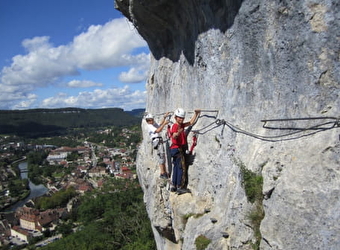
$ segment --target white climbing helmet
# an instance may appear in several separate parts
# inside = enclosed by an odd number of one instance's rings
[[[185,118],[186,112],[181,108],[179,108],[175,110],[174,115],[178,117]]]
[[[154,119],[154,116],[150,113],[146,115],[145,119]]]

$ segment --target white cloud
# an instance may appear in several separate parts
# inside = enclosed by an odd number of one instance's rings
[[[124,66],[139,63],[145,63],[144,57],[136,56],[132,55],[131,53],[134,49],[147,46],[146,42],[140,37],[134,29],[133,26],[124,19],[116,19],[103,26],[98,25],[96,26],[91,26],[86,33],[82,33],[73,40],[72,49],[72,53],[78,65],[82,68],[90,70],[100,69],[117,66]]]
[[[90,26],[87,31],[75,37],[70,44],[55,47],[49,41],[49,36],[37,37],[30,39],[26,39],[22,42],[22,46],[26,49],[27,54],[23,55],[17,55],[12,58],[12,64],[2,69],[0,75],[0,109],[5,109],[22,106],[28,106],[27,98],[32,92],[38,88],[48,87],[59,81],[62,77],[79,75],[82,70],[95,70],[125,66],[130,67],[130,71],[123,73],[120,77],[121,81],[126,82],[140,82],[146,79],[146,73],[149,63],[149,55],[144,53],[134,54],[135,49],[146,47],[146,43],[138,34],[130,23],[124,18],[115,19],[103,25]],[[93,79],[86,81],[75,81],[68,84],[69,87],[78,87],[101,86]]]
[[[74,88],[85,88],[97,86],[103,86],[103,84],[101,83],[97,83],[92,81],[82,80],[83,81],[79,80],[73,80],[67,83],[68,88],[69,87]]]
[[[26,99],[16,104],[13,108],[16,109],[27,109],[31,107],[36,101],[37,99],[37,95],[33,94],[29,94]]]
[[[130,110],[136,108],[141,108],[145,107],[146,95],[146,91],[131,91],[128,85],[122,88],[100,89],[96,89],[91,92],[86,92],[88,91],[81,92],[76,96],[69,96],[65,93],[59,93],[52,97],[43,100],[40,106],[45,108],[66,107],[98,108],[117,107],[122,108],[125,110]]]
[[[127,72],[122,72],[119,76],[119,80],[126,83],[138,83],[146,79],[146,75],[147,75],[146,71],[140,71],[136,68],[132,68]]]
[[[128,56],[124,56],[124,58],[132,64],[132,61],[137,62],[135,67],[131,67],[128,72],[123,72],[119,75],[119,79],[121,82],[128,83],[138,83],[145,80],[147,77],[149,65],[149,61],[150,61],[149,55],[143,53],[134,57]]]
[[[49,37],[36,37],[32,39],[27,39],[22,42],[22,44],[28,51],[28,55],[18,55],[13,57],[11,66],[3,68],[1,74],[1,85],[16,86],[26,86],[23,88],[27,91],[31,90],[37,87],[41,87],[46,86],[53,82],[60,77],[67,75],[74,75],[78,74],[77,69],[73,63],[68,58],[67,54],[69,49],[64,46],[60,46],[54,49],[49,42]],[[28,84],[31,87],[27,87]]]

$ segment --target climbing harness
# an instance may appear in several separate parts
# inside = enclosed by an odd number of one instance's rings
[[[152,145],[154,149],[157,149],[159,145],[163,143],[162,137],[156,137],[152,138]]]

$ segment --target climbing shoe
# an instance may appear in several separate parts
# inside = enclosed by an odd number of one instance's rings
[[[177,189],[176,193],[179,195],[187,193],[191,193],[192,192],[188,189],[184,188],[180,188],[178,189]]]
[[[172,192],[176,192],[177,190],[177,188],[175,187],[171,187],[170,191]]]

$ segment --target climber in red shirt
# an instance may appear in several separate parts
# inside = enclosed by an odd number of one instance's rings
[[[184,122],[185,114],[186,114],[184,110],[180,108],[177,108],[174,113],[176,122],[171,126],[170,131],[171,142],[170,151],[171,156],[173,160],[173,166],[172,183],[173,187],[171,189],[172,192],[176,192],[179,194],[190,192],[187,188],[187,166],[185,162],[185,155],[188,148],[187,141],[187,136],[185,132],[185,127],[191,126],[195,124],[197,120],[201,110],[196,110],[194,115],[189,122]]]

